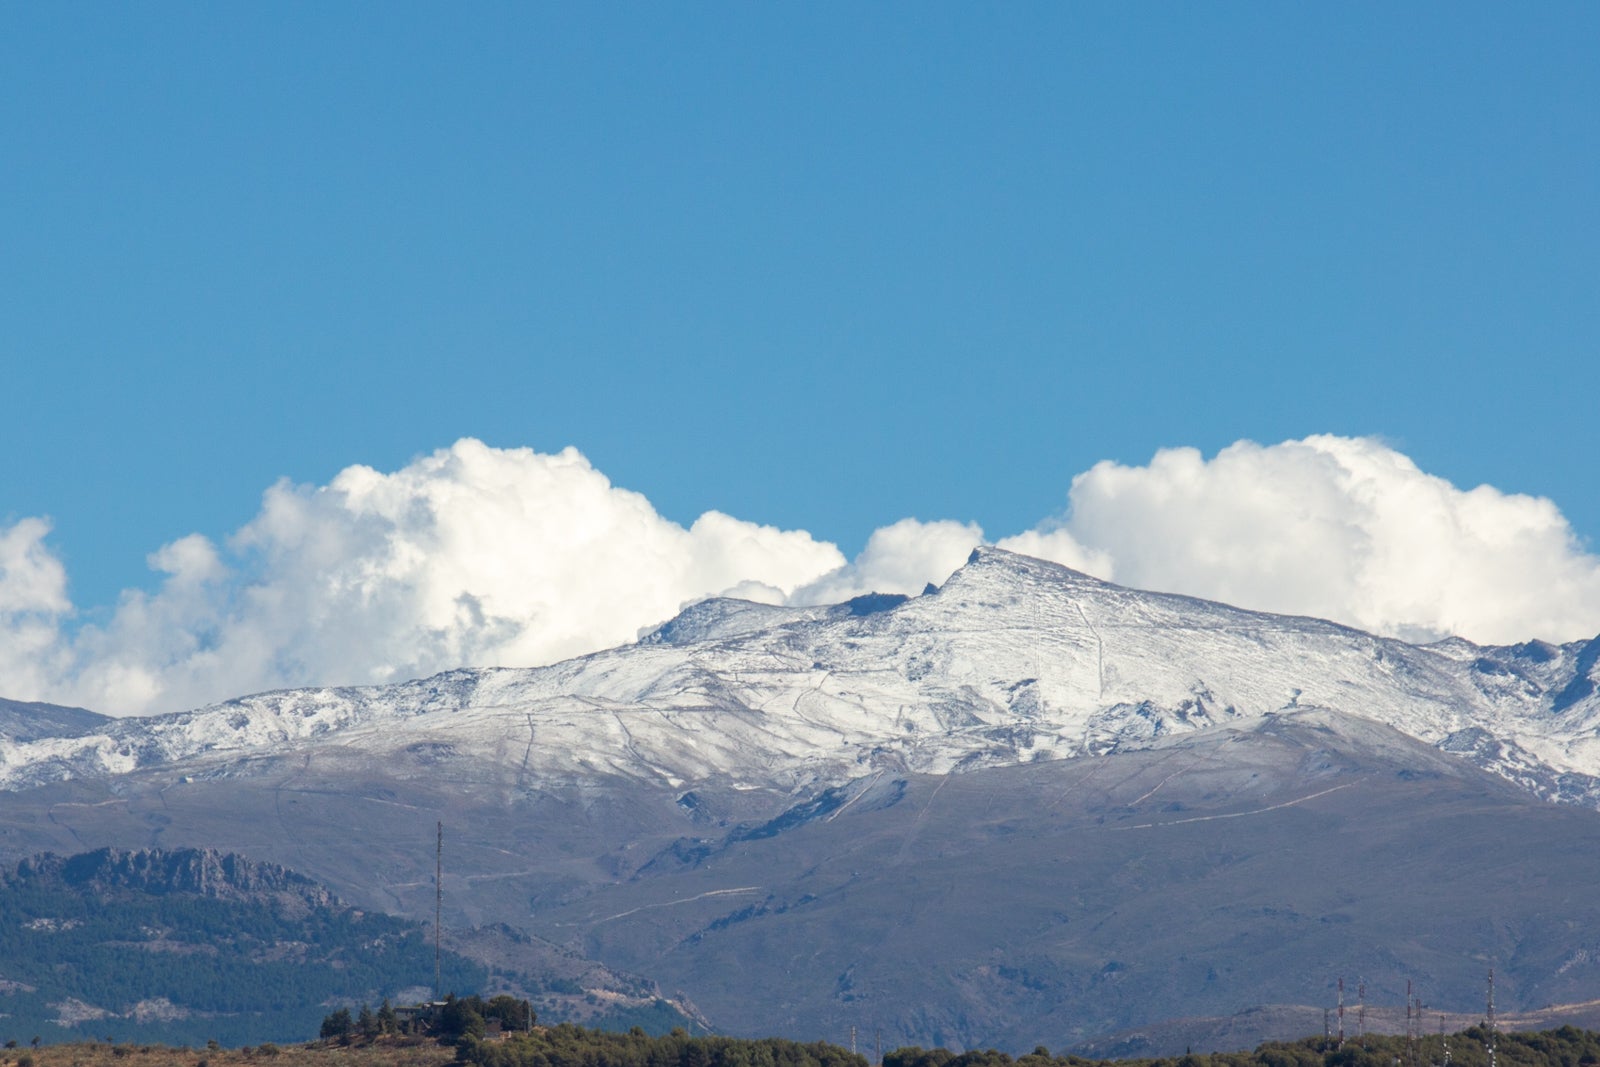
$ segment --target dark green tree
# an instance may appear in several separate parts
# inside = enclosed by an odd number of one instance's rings
[[[320,1038],[324,1040],[347,1040],[352,1032],[354,1025],[349,1008],[341,1008],[323,1018],[319,1034]]]
[[[481,1038],[486,1031],[486,1025],[483,1017],[470,1002],[478,998],[459,999],[451,995],[439,1013],[438,1034],[441,1040],[452,1041],[466,1037]]]

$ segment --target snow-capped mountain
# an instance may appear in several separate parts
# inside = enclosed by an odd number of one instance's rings
[[[794,610],[723,599],[700,602],[631,645],[538,669],[461,670],[397,686],[271,692],[176,715],[120,720],[23,705],[0,718],[0,858],[85,848],[216,847],[307,872],[357,904],[424,918],[437,909],[436,827],[446,827],[445,917],[452,927],[502,922],[601,965],[681,991],[718,1029],[809,1038],[880,1024],[891,1042],[1015,1048],[1070,1045],[1175,1019],[1218,1018],[1213,1048],[1298,1036],[1342,974],[1365,974],[1369,990],[1393,1003],[1415,979],[1438,1005],[1471,1012],[1492,959],[1507,1010],[1561,1004],[1560,1020],[1582,1022],[1600,987],[1600,814],[1600,642],[1485,648],[1454,640],[1422,648],[1331,624],[1118,587],[1033,558],[982,548],[938,590]],[[1189,1046],[1176,1029],[1138,1054]]]
[[[275,691],[174,715],[118,720],[47,736],[0,735],[0,787],[15,789],[66,779],[115,775],[161,764],[181,764],[193,775],[227,775],[230,762],[307,745],[335,744],[374,755],[432,744],[547,782],[617,775],[678,787],[709,778],[787,789],[841,783],[876,768],[930,773],[1104,754],[1148,745],[1160,738],[1300,708],[1319,707],[1379,721],[1442,750],[1457,753],[1544,797],[1600,805],[1600,641],[1479,647],[1458,639],[1420,647],[1314,619],[1250,612],[1207,601],[1122,588],[1054,564],[983,547],[941,587],[914,598],[871,595],[829,608],[780,608],[727,599],[704,600],[633,644],[542,668],[461,670],[393,686]]]

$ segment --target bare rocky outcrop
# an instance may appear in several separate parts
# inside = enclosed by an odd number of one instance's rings
[[[54,881],[69,886],[90,888],[103,892],[123,890],[159,895],[179,893],[233,901],[270,901],[297,913],[320,907],[342,907],[341,902],[328,888],[309,878],[278,865],[253,861],[237,854],[214,849],[126,849],[104,848],[69,857],[46,853],[20,861],[13,878],[25,881]]]

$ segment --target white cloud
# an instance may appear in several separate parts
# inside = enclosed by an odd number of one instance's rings
[[[1143,468],[1103,462],[1073,479],[1067,514],[1040,532],[1002,542],[1131,586],[1187,593],[1253,608],[1331,618],[1371,631],[1416,639],[1431,639],[1454,633],[1487,643],[1508,643],[1535,637],[1568,641],[1600,633],[1600,559],[1584,550],[1561,513],[1550,500],[1505,493],[1484,485],[1466,492],[1419,469],[1405,456],[1374,439],[1317,436],[1271,446],[1239,441],[1208,461],[1189,447],[1161,451]]]
[[[803,531],[783,531],[709,511],[687,528],[662,518],[643,495],[614,487],[574,449],[552,455],[492,448],[469,438],[391,473],[351,466],[322,488],[280,483],[265,492],[259,515],[220,546],[196,533],[158,549],[148,561],[164,578],[155,593],[126,592],[102,625],[74,626],[65,570],[46,542],[50,524],[32,517],[0,529],[0,696],[80,704],[113,713],[172,710],[272,687],[392,681],[464,665],[533,665],[624,643],[694,600],[721,593],[776,603],[825,603],[872,591],[913,593],[945,579],[985,537],[975,524],[904,519],[877,530],[854,562]],[[1241,441],[1208,461],[1192,449],[1166,449],[1141,468],[1102,462],[1073,480],[1066,513],[998,544],[1134,586],[1190,593],[1255,608],[1318,615],[1385,633],[1427,638],[1453,632],[1482,641],[1579,638],[1600,632],[1600,559],[1585,552],[1552,502],[1483,488],[1461,491],[1376,440],[1316,437],[1267,447]]]
[[[13,617],[24,615],[56,616],[71,610],[66,594],[66,570],[43,542],[51,528],[47,520],[26,517],[9,528],[0,531],[0,616]]]
[[[46,692],[52,681],[67,669],[61,637],[62,620],[71,610],[65,568],[44,541],[50,530],[49,521],[26,517],[9,527],[0,527],[0,686],[0,695],[27,696]]]
[[[640,627],[669,619],[686,602],[752,582],[781,596],[846,564],[837,548],[798,531],[783,531],[708,512],[687,529],[661,517],[642,495],[615,487],[573,448],[550,456],[464,440],[387,475],[360,465],[346,469],[323,488],[280,483],[266,491],[260,513],[222,549],[194,534],[154,552],[149,563],[167,576],[156,593],[126,593],[108,624],[63,635],[65,574],[41,543],[44,527],[32,519],[11,529],[0,544],[27,565],[6,570],[0,595],[48,615],[43,643],[58,653],[54,671],[23,671],[5,661],[0,694],[77,703],[116,713],[175,709],[276,686],[396,681],[460,665],[539,664],[633,640]]]

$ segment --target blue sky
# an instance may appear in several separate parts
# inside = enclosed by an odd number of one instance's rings
[[[5,385],[0,406],[0,524],[45,515],[79,610],[92,614],[126,588],[153,586],[145,555],[194,531],[220,541],[255,516],[275,479],[320,486],[352,463],[389,471],[464,437],[552,453],[568,445],[682,525],[709,509],[831,540],[853,556],[874,530],[905,516],[975,522],[999,538],[1062,511],[1071,478],[1101,460],[1144,465],[1159,448],[1374,434],[1448,482],[1550,497],[1591,545],[1600,531],[1594,475],[1600,369],[1600,9],[1593,5],[929,4],[88,4],[8,5],[0,15],[0,347]]]

